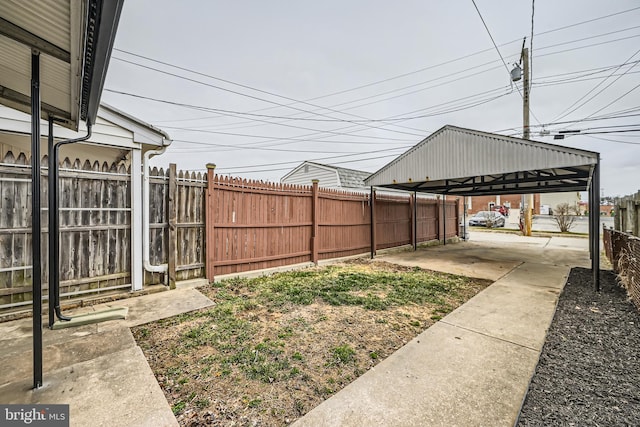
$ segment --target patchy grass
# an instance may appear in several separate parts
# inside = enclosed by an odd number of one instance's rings
[[[278,274],[252,279],[233,279],[199,289],[217,303],[214,307],[185,314],[135,328],[133,334],[143,350],[181,425],[287,425],[342,388],[489,284],[485,281],[385,263],[360,260],[337,265]]]

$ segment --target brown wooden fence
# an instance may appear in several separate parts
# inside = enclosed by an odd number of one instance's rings
[[[375,195],[372,211],[369,195],[322,189],[317,184],[306,186],[267,183],[217,176],[212,168],[208,171],[206,228],[207,248],[207,279],[212,280],[217,275],[221,275],[360,254],[375,250],[412,244],[416,238],[418,243],[457,236],[458,231],[457,202],[418,198],[418,205],[414,207],[415,196]],[[413,216],[417,213],[417,233],[414,229]]]
[[[622,283],[627,290],[629,296],[639,310],[640,308],[640,238],[627,233],[605,228],[603,232],[603,241],[606,255]]]
[[[177,171],[174,164],[167,170],[153,168],[150,173],[150,264],[168,264],[168,281],[172,286],[177,281],[296,264],[355,255],[386,248],[452,237],[457,234],[458,216],[455,202],[384,194],[376,194],[372,209],[370,195],[320,189],[316,186],[293,186],[217,177],[211,169],[207,175]],[[143,268],[131,265],[131,170],[123,163],[104,163],[64,159],[60,171],[60,216],[61,220],[60,257],[61,291],[62,299],[130,288],[131,268]],[[0,162],[0,310],[28,307],[31,300],[31,202],[30,161],[23,153],[16,157],[9,151]],[[48,295],[47,232],[45,227],[42,237],[43,256],[42,263],[44,296]],[[43,167],[42,224],[47,224],[47,168]],[[165,283],[165,274],[145,273],[145,285]]]
[[[129,172],[123,164],[111,164],[76,160],[72,163],[67,157],[60,167],[60,289],[62,298],[130,287],[130,258],[129,253],[130,231]],[[0,308],[17,308],[29,305],[32,297],[31,218],[31,172],[30,161],[23,153],[16,157],[9,151],[2,160],[0,169]],[[48,229],[43,227],[42,241],[43,257],[40,261],[43,274],[43,294],[48,295]],[[41,223],[47,224],[48,207],[47,188],[47,169],[43,167]],[[46,156],[40,164],[46,165]]]
[[[60,166],[60,289],[62,299],[131,288],[131,268],[143,268],[131,265],[131,208],[130,169],[122,163],[104,163],[74,160],[66,158]],[[174,164],[168,171],[153,169],[150,173],[150,263],[155,264],[169,263],[169,276],[172,281],[204,277],[204,192],[207,184],[202,174],[176,172]],[[16,157],[9,151],[0,162],[0,311],[30,306],[32,296],[31,223],[31,172],[30,161],[23,153]],[[43,275],[43,296],[48,296],[48,230],[46,226],[48,211],[46,155],[42,162],[42,238],[43,257],[40,261]],[[146,272],[145,285],[165,282],[165,278],[159,274]]]

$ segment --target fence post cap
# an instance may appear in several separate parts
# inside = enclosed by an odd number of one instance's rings
[[[319,179],[312,179],[312,181],[311,179],[312,183],[319,183]]]
[[[207,169],[214,169],[216,168],[216,164],[212,163],[207,163],[206,166]]]

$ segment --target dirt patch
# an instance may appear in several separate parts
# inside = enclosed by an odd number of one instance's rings
[[[184,426],[208,425],[229,426],[277,426],[288,425],[364,373],[448,313],[491,283],[487,281],[444,274],[382,262],[358,260],[334,266],[315,268],[254,279],[235,279],[199,289],[215,302],[217,306],[134,328],[134,335],[145,354],[180,424]]]

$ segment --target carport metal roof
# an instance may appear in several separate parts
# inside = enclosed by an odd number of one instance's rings
[[[388,187],[402,190],[465,196],[476,195],[519,194],[570,191],[587,191],[594,167],[598,162],[599,154],[594,152],[446,125],[364,180],[367,185]]]
[[[408,191],[464,196],[579,191],[589,191],[589,207],[600,206],[600,176],[599,153],[447,125],[435,132],[366,179],[365,185],[392,188]],[[599,215],[589,215],[589,234],[594,288],[599,291],[600,240]]]
[[[53,116],[57,124],[77,131],[79,120],[94,123],[119,18],[124,0],[40,0],[34,1],[8,0],[2,2],[0,9],[0,103],[27,113],[31,112],[30,84],[32,51],[41,52],[40,90],[41,109],[45,117]]]

